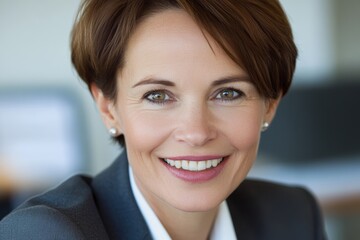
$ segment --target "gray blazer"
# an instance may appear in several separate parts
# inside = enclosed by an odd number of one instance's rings
[[[111,166],[94,178],[79,175],[71,178],[52,190],[39,196],[35,197],[24,203],[0,222],[0,240],[36,240],[53,239],[76,240],[139,239],[152,239],[149,229],[136,203],[130,187],[128,172],[128,160],[124,152]],[[251,180],[245,180],[238,189],[234,191],[227,200],[238,239],[255,240],[324,240],[325,236],[321,215],[315,200],[307,191],[301,188],[284,186],[267,182]]]

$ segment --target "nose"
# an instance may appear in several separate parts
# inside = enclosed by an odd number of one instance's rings
[[[216,138],[217,134],[216,128],[212,122],[212,118],[213,119],[209,110],[206,106],[199,106],[191,105],[183,108],[179,115],[177,119],[178,124],[176,130],[174,131],[175,139],[180,142],[184,142],[193,147],[202,146],[208,142]]]

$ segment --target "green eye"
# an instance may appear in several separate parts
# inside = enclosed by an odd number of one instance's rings
[[[217,93],[215,99],[219,100],[223,100],[227,101],[237,99],[241,96],[243,95],[243,93],[237,90],[233,89],[224,89]]]
[[[164,93],[159,92],[157,93],[153,93],[148,96],[148,99],[150,99],[154,101],[161,101],[166,99],[166,94]]]
[[[161,90],[154,90],[156,91],[152,91],[146,94],[144,98],[150,102],[155,103],[165,103],[172,100],[171,99],[171,98],[165,91]]]

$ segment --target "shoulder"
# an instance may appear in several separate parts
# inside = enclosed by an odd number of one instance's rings
[[[54,239],[107,239],[106,234],[104,229],[94,201],[92,190],[90,186],[91,178],[79,175],[71,178],[52,190],[31,199],[20,206],[11,213],[0,222],[0,239],[43,239],[50,236]]]
[[[245,180],[233,193],[227,200],[235,227],[240,225],[246,227],[246,232],[253,235],[256,235],[256,239],[324,239],[324,231],[321,214],[319,208],[315,199],[309,191],[301,187],[294,186],[290,186],[263,181],[253,180]],[[270,238],[265,236],[273,236]]]

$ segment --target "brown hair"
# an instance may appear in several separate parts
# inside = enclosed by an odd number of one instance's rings
[[[160,11],[172,8],[182,9],[188,13],[197,23],[206,32],[223,48],[230,58],[246,71],[262,97],[274,99],[286,93],[290,86],[295,68],[297,55],[297,50],[293,40],[291,28],[285,13],[278,0],[140,0],[83,0],[72,32],[71,51],[72,61],[79,75],[89,87],[94,83],[110,99],[116,99],[116,73],[125,66],[124,55],[128,40],[138,24],[146,18]],[[121,136],[116,139],[122,144],[125,139]]]

